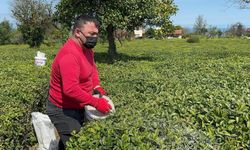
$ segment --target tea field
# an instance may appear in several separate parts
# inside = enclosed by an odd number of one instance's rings
[[[75,150],[88,149],[143,149],[214,149],[250,149],[250,41],[241,39],[201,39],[200,43],[192,44],[180,39],[162,40],[142,40],[126,41],[122,47],[117,43],[119,54],[113,63],[109,62],[106,54],[107,44],[100,44],[96,47],[95,57],[103,87],[107,90],[116,107],[116,113],[104,120],[86,123],[80,133],[76,134],[67,144],[69,149]],[[48,85],[51,63],[60,45],[52,47],[43,46],[39,50],[47,54],[47,64],[43,67],[34,67],[34,57],[38,49],[31,49],[25,45],[17,46],[9,45],[0,47],[0,149],[25,149],[37,143],[31,122],[30,112],[35,111],[44,112],[45,101],[47,96]]]

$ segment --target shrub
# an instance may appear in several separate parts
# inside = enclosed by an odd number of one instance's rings
[[[148,38],[154,38],[156,36],[155,29],[151,28],[149,28],[145,33],[145,37]]]
[[[236,39],[208,39],[198,45],[189,44],[182,40],[146,40],[131,40],[126,46],[118,48],[123,52],[112,64],[108,64],[106,50],[106,45],[97,45],[95,55],[103,87],[107,90],[116,107],[116,113],[105,120],[89,122],[82,128],[80,133],[74,135],[67,144],[69,150],[94,149],[216,149],[250,149],[250,138],[249,134],[250,124],[249,114],[250,76],[249,72],[250,68],[250,56],[248,40]],[[47,57],[47,65],[43,67],[37,67],[33,66],[36,50],[20,45],[18,46],[0,46],[0,125],[0,149],[24,149],[37,143],[30,118],[30,112],[39,110],[43,113],[46,100],[51,61],[58,49],[45,47],[41,51],[45,52]]]
[[[245,36],[250,37],[250,31],[246,31],[248,32],[245,32]]]
[[[191,35],[187,40],[188,43],[199,43],[200,41],[199,36],[195,35]]]
[[[50,65],[50,61],[49,61],[52,57],[51,49],[45,48],[48,60],[46,66],[42,67],[38,67],[34,66],[34,57],[36,54],[37,49],[30,49],[23,45],[17,46],[10,46],[1,46],[0,49],[0,92],[0,108],[1,106],[0,115],[0,149],[27,149],[28,147],[37,143],[35,134],[33,131],[33,127],[31,123],[31,112],[36,111],[44,112],[45,101],[47,97],[49,75]]]
[[[186,33],[184,34],[183,34],[182,38],[185,39],[190,38],[191,34],[190,33]]]
[[[16,29],[14,30],[13,31],[11,35],[11,39],[9,40],[11,40],[11,44],[24,44],[23,37],[21,31],[20,31]]]
[[[2,21],[0,24],[0,42],[1,46],[3,44],[10,44],[11,36],[12,28],[10,23],[8,22],[10,21],[4,20],[6,21]]]
[[[67,144],[69,150],[82,149],[119,149],[123,150],[132,149],[249,149],[250,141],[249,130],[250,126],[249,113],[250,107],[247,103],[249,98],[249,65],[245,62],[249,62],[249,45],[241,46],[242,43],[247,43],[247,41],[233,40],[210,40],[205,43],[199,44],[199,48],[186,43],[181,40],[149,40],[147,39],[129,43],[122,51],[129,54],[114,63],[109,65],[103,64],[98,68],[100,72],[104,87],[109,93],[116,106],[116,113],[107,119],[99,121],[91,122],[82,128],[81,132],[75,135]],[[237,45],[237,50],[232,50]],[[179,44],[183,48],[181,51]],[[153,52],[152,47],[156,49]]]
[[[17,21],[19,30],[22,32],[23,39],[25,43],[29,44],[30,47],[39,47],[42,43],[44,39],[45,33],[52,23],[52,2],[50,5],[47,1],[39,0],[23,0],[21,1],[17,0],[13,0],[11,10],[12,14],[15,18]]]

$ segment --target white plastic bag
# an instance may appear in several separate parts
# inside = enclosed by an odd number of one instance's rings
[[[33,112],[31,113],[32,117],[32,122],[35,130],[39,145],[39,150],[57,150],[58,148],[58,141],[56,138],[55,130],[56,130],[54,126],[48,116],[39,112]]]

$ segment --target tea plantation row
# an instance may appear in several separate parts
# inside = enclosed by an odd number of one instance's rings
[[[190,44],[182,40],[137,40],[124,43],[123,47],[118,47],[120,53],[113,64],[108,63],[106,52],[107,44],[97,46],[95,56],[103,86],[108,92],[116,107],[116,113],[104,120],[86,123],[79,134],[75,135],[68,144],[69,149],[159,149],[250,149],[250,55],[250,46],[249,41],[236,39],[216,39],[210,40],[202,39],[199,44]],[[0,116],[0,149],[24,149],[37,143],[30,119],[30,112],[35,111],[44,111],[44,102],[46,98],[50,71],[50,66],[54,56],[57,51],[57,47],[49,48],[44,46],[40,49],[48,55],[48,64],[44,67],[35,67],[33,62],[36,50],[29,49],[25,46],[18,47],[14,46],[0,46],[0,53],[0,89]]]

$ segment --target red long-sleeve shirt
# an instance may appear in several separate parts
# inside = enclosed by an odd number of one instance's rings
[[[54,60],[52,67],[50,80],[49,99],[55,105],[60,108],[67,108],[78,109],[83,108],[86,104],[90,104],[92,100],[92,91],[95,86],[99,85],[100,81],[99,80],[98,72],[94,60],[94,52],[90,49],[82,49],[81,46],[72,39],[69,39],[63,46],[59,51]]]

